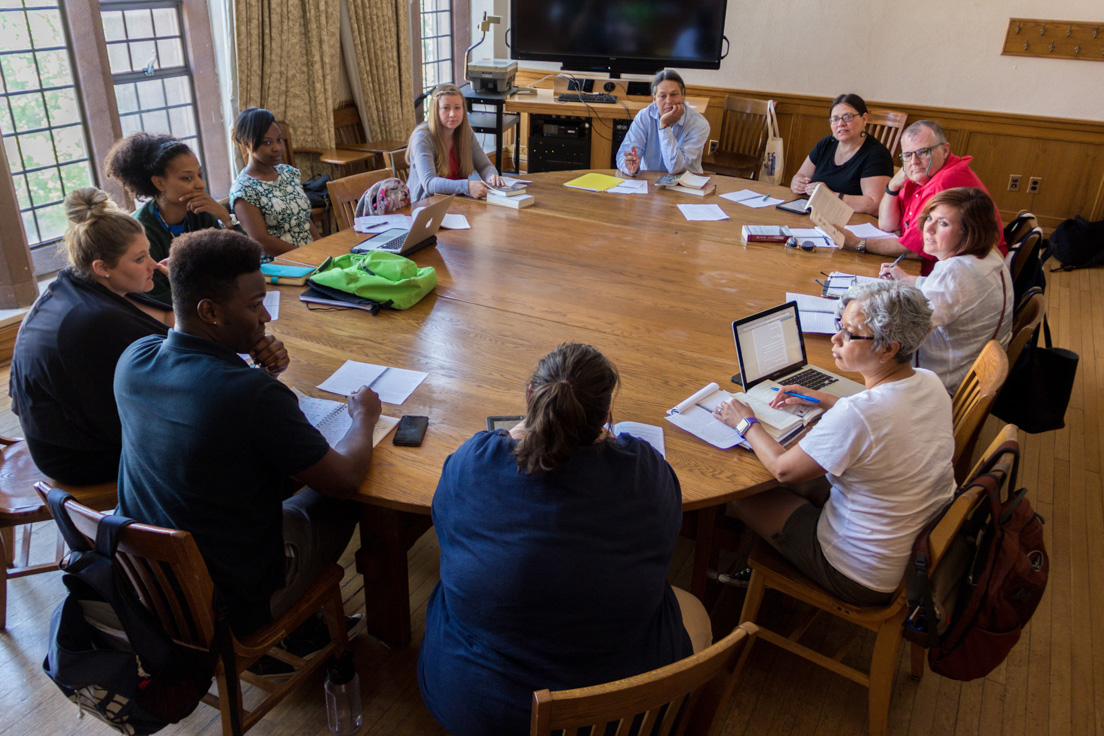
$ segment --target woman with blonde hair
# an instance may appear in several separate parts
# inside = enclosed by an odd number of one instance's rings
[[[428,120],[415,128],[409,139],[406,155],[409,164],[408,185],[412,202],[436,194],[466,194],[475,198],[485,198],[489,185],[496,187],[503,185],[503,181],[481,147],[470,125],[463,96],[455,85],[438,85],[430,96]]]
[[[121,449],[121,429],[114,398],[113,381],[116,364],[123,351],[135,340],[149,335],[166,333],[174,318],[162,303],[144,295],[154,287],[153,275],[159,267],[150,252],[143,224],[117,207],[103,191],[90,187],[75,190],[66,197],[65,210],[70,223],[65,239],[69,263],[40,296],[24,320],[17,336],[11,368],[9,392],[34,462],[51,478],[71,484],[89,484],[116,480]]]

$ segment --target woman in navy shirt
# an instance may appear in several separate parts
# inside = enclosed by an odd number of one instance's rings
[[[435,718],[455,736],[528,734],[532,691],[543,688],[555,690],[593,685],[638,674],[674,662],[709,644],[711,635],[703,606],[687,593],[674,591],[666,579],[681,521],[681,491],[673,470],[649,444],[629,436],[613,437],[606,428],[613,394],[620,382],[615,367],[593,347],[565,343],[541,360],[527,387],[527,414],[523,423],[511,431],[479,432],[446,460],[431,510],[441,548],[440,581],[429,599],[418,676],[424,700]]]

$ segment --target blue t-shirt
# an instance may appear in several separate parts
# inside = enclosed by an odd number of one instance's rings
[[[232,628],[242,636],[270,622],[270,596],[285,584],[285,564],[282,528],[282,502],[292,489],[287,478],[319,462],[330,449],[325,439],[305,418],[292,391],[263,370],[251,368],[233,350],[209,340],[171,330],[167,337],[157,336],[136,341],[119,360],[114,386],[122,428],[122,449],[118,493],[120,513],[142,522],[189,531],[194,537],[216,587],[227,601]]]
[[[516,442],[503,432],[480,432],[446,460],[431,510],[440,546],[440,581],[428,602],[425,632],[419,662],[419,680],[424,700],[435,718],[455,736],[528,734],[532,691],[546,687],[554,690],[599,684],[651,670],[690,655],[692,651],[674,592],[666,580],[682,518],[680,486],[671,466],[645,442],[629,437],[575,449],[565,466],[543,476],[520,474],[512,451]]]

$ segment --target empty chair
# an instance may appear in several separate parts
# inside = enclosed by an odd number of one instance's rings
[[[868,120],[866,128],[867,134],[872,136],[882,143],[889,151],[891,155],[895,154],[898,146],[901,134],[904,129],[908,116],[904,113],[886,110],[871,110],[868,114]]]
[[[997,340],[990,340],[974,362],[952,399],[952,411],[955,445],[954,460],[955,480],[960,484],[964,482],[970,469],[973,452],[984,423],[1008,375],[1009,367],[1008,356]]]
[[[354,223],[354,215],[357,203],[363,194],[374,184],[392,176],[390,169],[384,169],[356,174],[327,182],[327,188],[339,231],[352,227]]]
[[[717,152],[703,155],[702,166],[705,171],[718,174],[748,178],[757,178],[768,137],[767,125],[768,101],[731,96],[726,96]]]
[[[319,687],[311,675],[330,659],[349,649],[340,586],[343,569],[335,564],[326,569],[291,609],[268,626],[242,640],[230,635],[233,647],[233,663],[220,650],[216,666],[217,696],[208,692],[203,702],[220,709],[224,736],[246,731],[286,696],[301,686]],[[217,648],[217,623],[213,583],[191,533],[135,523],[122,530],[116,557],[143,603],[159,621],[170,637],[183,644],[214,652]],[[306,661],[276,646],[292,631],[322,607],[332,642]],[[295,668],[288,679],[278,684],[247,672],[247,668],[268,652]],[[64,505],[79,532],[94,546],[98,524],[103,515],[71,500]],[[242,704],[241,679],[255,686],[266,696],[249,711]],[[49,484],[40,483],[35,486],[43,501],[50,491]]]
[[[740,621],[757,623],[759,637],[868,688],[869,732],[871,736],[884,736],[887,730],[892,689],[902,643],[902,627],[908,612],[903,579],[891,602],[883,607],[861,607],[836,598],[793,567],[765,542],[759,542],[750,555],[749,562],[753,570]],[[869,668],[865,671],[843,664],[842,660],[850,647],[829,656],[800,643],[801,638],[818,615],[823,612],[875,632],[876,636]],[[970,486],[957,496],[931,536],[931,571],[937,569],[951,541],[982,497],[982,486]],[[810,614],[788,635],[767,628],[765,622],[757,620],[766,589],[772,589],[814,607]],[[912,645],[911,673],[914,678],[921,678],[924,670],[922,650]],[[1012,453],[1005,453],[994,469],[1003,485],[1012,468]],[[995,452],[1003,442],[1016,437],[1015,427],[1010,427],[993,443],[989,452]]]
[[[408,178],[409,172],[409,166],[406,155],[406,149],[384,153],[385,166],[391,170],[393,176],[405,182]]]
[[[575,734],[585,733],[588,726],[593,736],[605,734],[608,725],[619,724],[618,734],[636,733],[640,734],[702,736],[715,732],[714,724],[720,706],[727,704],[742,666],[758,629],[754,624],[746,623],[739,626],[723,639],[695,655],[658,669],[618,681],[590,687],[560,691],[541,690],[533,693],[531,736],[547,736],[559,732]],[[630,731],[630,726],[638,716],[643,719],[637,731]]]

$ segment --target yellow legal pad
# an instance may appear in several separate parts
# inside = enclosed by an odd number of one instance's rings
[[[565,182],[564,186],[579,189],[597,192],[602,192],[612,188],[624,182],[624,179],[609,175],[598,173],[589,173],[570,181]]]

